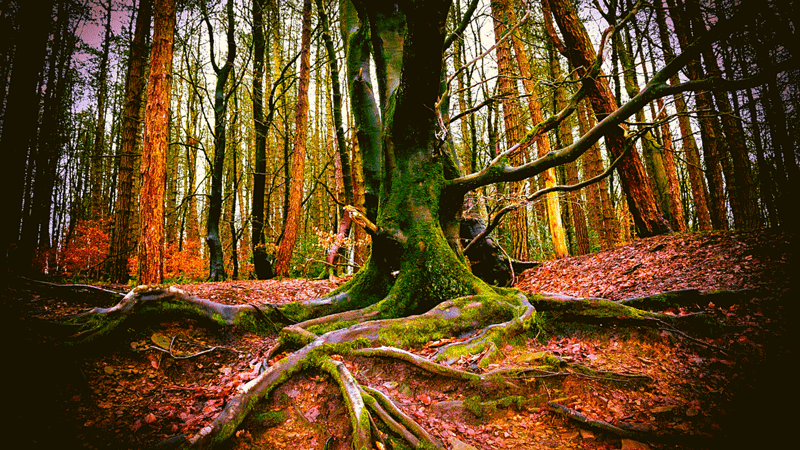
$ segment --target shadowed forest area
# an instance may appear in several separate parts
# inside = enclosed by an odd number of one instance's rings
[[[112,448],[505,449],[529,448],[664,449],[757,448],[785,445],[796,391],[788,364],[796,350],[794,287],[798,166],[798,71],[794,0],[598,0],[286,0],[0,0],[0,137],[5,185],[0,251],[0,301],[13,326],[4,328],[11,391],[11,438],[21,448]]]

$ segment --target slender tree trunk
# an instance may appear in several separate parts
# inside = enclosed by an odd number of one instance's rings
[[[266,148],[268,130],[264,115],[263,103],[264,95],[263,83],[264,75],[264,61],[266,46],[266,40],[264,34],[264,11],[266,3],[264,0],[257,0],[252,3],[253,25],[254,60],[253,75],[253,111],[255,138],[255,152],[251,214],[252,226],[251,240],[255,271],[257,279],[267,279],[273,276],[272,267],[265,246],[264,226],[265,222],[265,194],[267,163]]]
[[[103,211],[105,204],[103,200],[104,172],[105,159],[104,154],[105,145],[106,111],[106,101],[108,78],[108,67],[111,39],[111,20],[112,6],[109,0],[104,7],[106,12],[105,27],[105,32],[100,63],[97,75],[97,120],[91,160],[91,200],[89,217],[95,219],[104,217],[105,212]]]
[[[524,44],[519,36],[518,31],[514,31],[511,40],[525,90],[528,100],[528,108],[533,126],[543,121],[540,94],[532,77],[530,62]],[[561,207],[557,193],[550,193],[545,196],[548,226],[556,258],[561,258],[569,256],[569,251],[566,240],[566,234],[561,218]],[[551,151],[548,135],[540,134],[535,140],[538,156],[542,157]],[[556,185],[555,169],[549,169],[543,173],[544,185],[547,189]],[[503,0],[503,6],[510,24],[516,24],[517,20],[513,7],[508,0]]]
[[[670,201],[670,189],[665,159],[662,147],[661,149],[650,131],[646,130],[640,140],[643,150],[643,154],[648,173],[648,180],[655,195],[660,212],[670,222],[675,221]],[[619,33],[613,37],[613,42],[616,48],[623,71],[623,77],[625,88],[629,98],[633,98],[640,93],[634,58],[630,43],[630,37],[626,34],[628,43],[627,47]],[[640,109],[635,114],[636,121],[642,125],[646,122],[644,111]]]
[[[155,32],[151,51],[141,168],[142,180],[140,214],[141,229],[140,234],[138,280],[140,284],[160,284],[163,280],[164,244],[164,195],[166,170],[165,166],[167,147],[169,143],[169,113],[172,77],[172,59],[176,13],[175,0],[155,0],[154,28]]]
[[[506,10],[505,0],[495,0],[491,1],[497,57],[499,93],[502,101],[506,140],[507,148],[511,148],[522,140],[524,127],[523,116],[519,102],[519,94],[516,84],[509,40],[506,35],[508,17]],[[511,236],[513,258],[521,260],[528,260],[528,244],[527,207],[522,207],[515,210],[509,214],[508,225]],[[566,245],[563,233],[563,226],[560,226],[561,233],[553,237],[554,244],[557,256],[566,253]],[[510,163],[515,166],[524,165],[526,150],[520,148],[510,156]],[[511,195],[525,197],[525,182],[511,183]],[[545,179],[554,184],[553,173],[544,175]],[[558,222],[554,222],[558,234]],[[554,220],[560,221],[560,213],[557,220],[553,214]],[[551,201],[548,205],[556,204]]]
[[[308,87],[310,76],[310,46],[311,24],[311,0],[304,0],[303,7],[303,25],[301,39],[300,74],[298,89],[298,99],[295,132],[294,149],[290,187],[290,198],[283,238],[277,252],[275,263],[275,271],[280,276],[288,276],[290,268],[291,258],[297,239],[300,223],[301,204],[303,196],[306,144],[306,130],[308,115]]]
[[[709,209],[713,229],[728,229],[723,180],[720,156],[721,150],[719,125],[710,91],[701,91],[696,94],[695,103],[698,114],[698,121],[700,125],[706,176],[709,192]],[[669,7],[675,33],[683,50],[688,49],[690,36],[687,16],[681,5],[676,5],[675,0],[666,0]],[[695,59],[686,66],[690,80],[701,80],[704,76],[699,59]]]
[[[325,46],[330,73],[332,96],[332,111],[336,148],[341,164],[341,175],[344,194],[342,201],[348,205],[353,205],[354,201],[353,188],[352,165],[344,134],[342,115],[342,94],[339,79],[339,69],[330,27],[328,15],[324,8],[322,0],[315,0],[323,32],[322,36]],[[351,220],[350,215],[342,211],[341,222],[338,227],[335,244],[328,249],[327,262],[332,267],[336,262],[336,258],[339,253],[340,244],[348,235],[350,228]]]
[[[589,253],[590,249],[589,239],[585,216],[582,207],[583,203],[580,190],[567,194],[569,201],[567,205],[575,233],[575,253],[580,255]],[[548,46],[550,51],[550,61],[551,77],[554,82],[558,84],[554,93],[554,106],[556,110],[561,110],[567,106],[567,98],[565,85],[563,84],[566,80],[562,72],[560,62],[552,46]],[[560,124],[557,130],[560,147],[565,148],[573,143],[572,130],[572,120],[566,119]],[[577,165],[574,161],[566,164],[566,184],[571,185],[579,183]],[[540,150],[539,156],[543,156]]]
[[[669,225],[659,213],[652,190],[649,185],[641,160],[636,152],[631,152],[621,162],[617,170],[620,176],[623,190],[638,233],[641,237],[663,234],[671,231]],[[581,75],[585,75],[595,60],[596,54],[585,28],[578,18],[577,12],[572,4],[566,0],[544,0],[543,5],[549,6],[564,38],[565,55]],[[598,121],[617,109],[617,104],[605,79],[601,77],[595,79],[585,79],[581,82],[589,84],[590,90],[588,94]],[[623,130],[619,126],[605,136],[607,148],[614,158],[621,156],[626,146]],[[549,17],[549,12],[544,13]]]
[[[687,168],[692,193],[693,203],[696,219],[696,227],[703,231],[712,230],[711,219],[708,206],[708,197],[706,185],[703,176],[703,169],[701,164],[699,151],[694,136],[685,100],[683,94],[677,93],[673,97],[678,118],[678,122],[681,134],[682,149],[687,161]],[[676,57],[670,40],[670,31],[667,27],[664,8],[660,4],[655,8],[660,40],[665,62],[669,63]],[[677,74],[670,79],[672,86],[681,83]]]
[[[734,115],[727,92],[717,90],[712,93],[721,119],[722,129],[725,135],[723,146],[730,155],[732,161],[733,177],[727,180],[730,193],[729,195],[735,228],[744,230],[758,227],[759,220],[751,166],[744,133],[738,118]],[[702,52],[705,71],[709,76],[723,78],[716,55],[710,46]],[[693,27],[706,33],[706,28],[698,5],[695,0],[689,0],[687,4],[693,21]]]
[[[614,248],[618,242],[619,223],[610,196],[607,181],[603,179],[588,187],[590,219],[600,238],[602,249]],[[584,155],[584,177],[588,179],[598,176],[603,172],[603,164],[599,146],[596,142]],[[586,134],[596,123],[587,101],[581,101],[578,106],[579,131],[581,135]]]
[[[228,103],[228,94],[225,89],[235,60],[236,52],[236,47],[234,39],[234,32],[233,1],[229,0],[226,5],[227,27],[227,45],[228,53],[224,64],[221,68],[216,64],[213,47],[213,30],[207,12],[203,10],[204,18],[208,28],[210,40],[212,66],[217,76],[215,89],[214,104],[214,148],[213,163],[211,169],[211,185],[206,229],[207,233],[206,240],[209,250],[209,279],[215,281],[223,280],[226,276],[224,265],[224,258],[219,226],[222,210],[223,178],[227,135],[226,124],[226,114]]]
[[[141,0],[138,12],[134,37],[131,46],[130,56],[125,88],[125,100],[123,110],[123,119],[122,141],[119,155],[120,159],[116,202],[110,256],[109,275],[112,282],[125,283],[129,279],[128,260],[135,247],[135,242],[132,238],[132,225],[134,186],[134,168],[136,163],[143,95],[145,84],[144,71],[148,56],[147,39],[149,35],[152,12],[152,0]]]

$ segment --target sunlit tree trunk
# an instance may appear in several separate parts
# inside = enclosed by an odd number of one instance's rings
[[[165,169],[167,147],[169,143],[169,112],[172,77],[172,64],[173,46],[176,17],[175,0],[156,0],[154,7],[154,35],[150,58],[150,72],[148,82],[147,98],[141,168],[142,177],[140,227],[141,239],[138,256],[138,280],[140,284],[160,284],[163,280],[164,244],[164,198],[166,167]]]
[[[512,33],[511,41],[527,98],[528,108],[533,126],[543,121],[542,108],[540,100],[541,96],[531,73],[531,67],[526,49],[517,30]],[[561,216],[561,207],[557,193],[549,193],[545,197],[548,225],[555,255],[558,259],[569,256],[569,250],[567,244],[565,231]],[[540,134],[535,139],[538,157],[546,155],[551,150],[549,138],[546,134]],[[546,188],[556,186],[555,168],[543,172],[544,184]],[[516,15],[512,6],[508,0],[504,0],[502,4],[507,17],[512,25],[517,23]]]
[[[290,179],[290,193],[289,206],[285,223],[283,238],[278,249],[275,261],[275,272],[280,276],[288,276],[290,268],[291,258],[297,239],[300,223],[301,203],[303,199],[303,192],[305,168],[306,139],[308,112],[308,88],[310,77],[310,46],[311,24],[311,0],[304,0],[302,17],[303,23],[301,41],[300,72],[298,86],[297,108],[294,144],[294,152],[292,160],[292,173]]]
[[[113,231],[110,252],[111,258],[108,271],[111,281],[117,283],[125,283],[129,279],[128,260],[133,253],[136,243],[132,236],[132,224],[134,187],[134,169],[137,158],[143,94],[145,83],[144,71],[148,55],[147,41],[149,36],[152,13],[152,0],[144,0],[140,3],[133,40],[131,44],[130,56],[126,80],[122,122],[122,141],[119,153],[119,169]]]
[[[589,253],[590,249],[588,231],[583,206],[581,191],[567,193],[569,201],[567,207],[571,217],[575,236],[575,253],[580,255]],[[554,102],[555,110],[559,111],[567,107],[567,94],[565,84],[566,79],[563,74],[556,52],[550,46],[550,69],[553,82],[558,83],[554,92]],[[573,143],[572,127],[573,121],[568,118],[560,124],[557,130],[557,134],[560,148],[567,147]],[[566,184],[571,185],[578,184],[579,180],[576,162],[571,162],[566,164]],[[554,192],[552,196],[558,196]],[[540,156],[544,155],[540,151]]]

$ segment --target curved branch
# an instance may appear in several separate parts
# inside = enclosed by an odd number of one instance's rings
[[[516,150],[516,146],[500,155],[481,171],[450,181],[445,189],[458,192],[467,192],[476,188],[500,182],[509,182],[520,181],[542,173],[546,170],[575,160],[592,146],[597,141],[650,102],[658,98],[689,90],[735,88],[748,83],[748,81],[724,82],[717,78],[711,78],[672,86],[668,84],[669,79],[693,59],[699,56],[703,48],[718,40],[748,19],[748,14],[741,12],[729,20],[721,20],[711,29],[697,39],[684,51],[659,71],[641,92],[609,115],[570,146],[560,149],[521,166],[511,167],[506,164],[506,158],[510,152]],[[605,39],[614,27],[609,27],[604,34]],[[755,82],[759,77],[752,77],[749,82]],[[775,67],[783,67],[794,60]],[[584,77],[584,84],[591,80]],[[597,57],[595,65],[601,58]]]
[[[459,38],[468,25],[474,13],[478,6],[479,0],[473,0],[465,12],[461,22],[457,27],[446,39],[443,45],[443,53],[451,46],[455,39]]]

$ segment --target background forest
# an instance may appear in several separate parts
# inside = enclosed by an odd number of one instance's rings
[[[365,183],[352,109],[338,1],[301,2],[284,0],[178,1],[172,52],[164,194],[154,200],[164,205],[164,280],[173,281],[256,277],[254,256],[262,255],[276,267],[258,275],[309,276],[344,273],[360,266],[368,254],[369,238],[359,226],[349,228],[345,205],[363,208]],[[152,5],[146,0],[0,0],[0,144],[4,157],[2,260],[4,272],[126,283],[136,278],[146,193],[142,189],[142,138],[150,58]],[[761,39],[743,40],[736,34],[724,37],[671,79],[671,84],[714,78],[743,80],[758,74],[758,82],[742,82],[736,89],[677,93],[650,102],[627,121],[628,128],[641,136],[633,150],[641,159],[660,214],[670,226],[645,232],[635,223],[616,172],[584,188],[528,199],[538,189],[575,184],[600,176],[614,160],[601,140],[578,159],[525,181],[481,187],[470,195],[463,215],[487,223],[511,210],[494,233],[494,239],[513,260],[543,260],[613,248],[641,234],[791,226],[798,173],[798,68],[785,62],[796,56],[795,23],[784,13],[794,11],[793,1],[759,2],[761,20],[753,21]],[[580,75],[540,2],[517,0],[456,0],[446,25],[455,38],[446,51],[444,127],[463,174],[478,171],[503,152],[521,143],[510,163],[520,165],[573,143],[596,124],[588,99],[569,105],[569,99],[578,91]],[[576,2],[579,16],[595,43],[609,24],[623,24],[601,50],[605,56],[601,74],[618,106],[635,97],[651,78],[711,25],[741,9],[740,0],[657,0],[633,5],[631,0]],[[555,128],[531,139],[531,129],[552,119],[568,105],[575,111]]]

